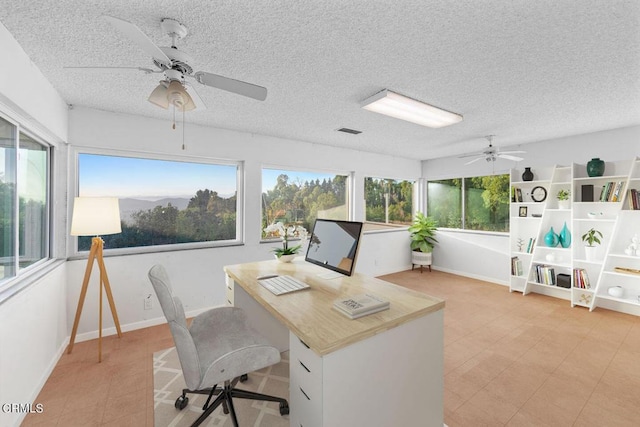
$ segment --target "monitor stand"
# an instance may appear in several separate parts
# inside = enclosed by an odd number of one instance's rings
[[[345,276],[344,274],[332,271],[328,271],[330,272],[319,273],[318,276],[320,278],[329,280],[338,278],[342,277],[346,277]]]

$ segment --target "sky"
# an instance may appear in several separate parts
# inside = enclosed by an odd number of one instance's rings
[[[131,198],[158,199],[168,197],[191,197],[199,190],[207,189],[216,191],[222,196],[230,196],[236,192],[236,166],[160,160],[90,154],[79,154],[79,195],[92,197],[109,196],[123,198]],[[326,173],[272,169],[264,168],[262,176],[262,192],[269,190],[275,186],[277,178],[280,174],[287,174],[290,182],[330,179],[334,178],[336,174]]]
[[[222,196],[230,196],[236,192],[236,166],[146,159],[88,154],[79,154],[79,196],[109,196],[123,198],[144,198],[149,199],[171,197],[193,197],[197,191],[207,189],[218,192]]]

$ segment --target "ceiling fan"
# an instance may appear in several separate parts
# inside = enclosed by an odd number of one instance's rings
[[[508,160],[519,161],[523,160],[523,158],[512,155],[515,154],[523,154],[527,152],[519,150],[515,151],[500,151],[492,145],[492,140],[495,135],[489,135],[485,137],[489,141],[489,146],[482,151],[477,153],[468,154],[460,156],[458,158],[477,157],[464,164],[468,165],[478,161],[484,159],[488,162],[495,162],[499,158],[503,158]]]
[[[64,67],[76,69],[137,69],[148,74],[157,73],[162,73],[164,77],[150,95],[148,101],[164,109],[173,106],[179,111],[188,111],[198,108],[207,108],[204,104],[191,84],[186,79],[193,79],[200,84],[220,89],[258,100],[265,101],[267,94],[267,89],[263,87],[211,73],[202,71],[194,71],[190,64],[192,60],[191,56],[176,47],[176,40],[184,38],[188,33],[187,28],[176,20],[167,18],[162,19],[160,26],[163,32],[170,36],[172,41],[170,47],[158,47],[135,25],[127,21],[111,16],[103,15],[106,20],[125,37],[151,56],[155,68],[137,67]]]

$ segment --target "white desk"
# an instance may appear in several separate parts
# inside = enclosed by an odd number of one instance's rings
[[[327,270],[297,259],[292,263],[269,261],[226,266],[228,303],[245,309],[253,326],[272,341],[281,351],[290,350],[290,425],[307,427],[322,426],[332,427],[443,426],[443,301],[381,280],[357,274],[353,276],[327,280],[317,276]],[[335,299],[366,292],[375,294],[391,301],[390,309],[351,321],[330,307]],[[310,289],[279,296],[274,295],[260,285],[255,278],[267,274],[292,275],[308,283]]]

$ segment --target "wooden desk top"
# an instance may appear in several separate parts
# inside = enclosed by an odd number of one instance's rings
[[[319,355],[324,355],[412,320],[444,308],[444,301],[382,280],[359,274],[332,279],[323,279],[317,275],[331,271],[306,262],[301,258],[297,258],[291,263],[282,263],[275,260],[225,266],[224,271],[253,298]],[[332,308],[333,303],[337,298],[357,295],[364,293],[370,293],[391,301],[389,309],[353,320],[349,319]],[[311,288],[279,296],[273,294],[258,283],[257,277],[268,274],[291,275],[309,284]]]

